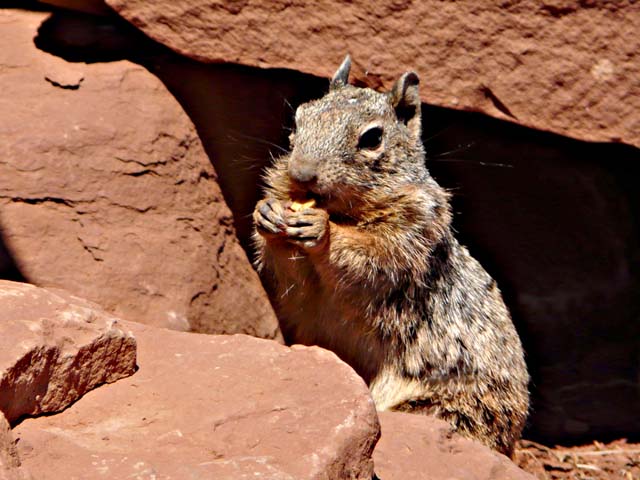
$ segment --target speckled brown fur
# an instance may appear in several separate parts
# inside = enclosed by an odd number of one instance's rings
[[[321,99],[302,105],[297,111],[291,153],[278,159],[266,173],[266,194],[254,212],[259,269],[274,293],[283,331],[290,342],[319,345],[332,350],[351,365],[368,383],[377,408],[431,413],[449,421],[460,432],[509,455],[523,428],[528,409],[528,377],[521,344],[494,280],[452,236],[449,196],[428,174],[421,138],[421,118],[417,75],[405,73],[388,94],[347,85],[349,62],[348,56],[332,80],[330,92]],[[289,208],[292,200],[312,197],[317,205],[296,212]]]

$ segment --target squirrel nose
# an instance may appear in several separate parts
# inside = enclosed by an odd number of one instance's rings
[[[291,179],[298,183],[303,184],[311,184],[317,182],[317,174],[315,166],[311,162],[303,161],[298,161],[296,162],[291,162],[289,166],[289,175]]]

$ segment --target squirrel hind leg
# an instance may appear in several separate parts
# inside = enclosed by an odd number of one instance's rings
[[[515,442],[519,439],[526,414],[518,415],[504,405],[496,405],[472,395],[458,392],[454,395],[440,395],[408,400],[391,408],[391,410],[417,414],[431,415],[448,422],[452,426],[452,431],[465,437],[477,440],[492,449],[511,457],[513,453]],[[522,418],[522,422],[514,425],[513,418]]]

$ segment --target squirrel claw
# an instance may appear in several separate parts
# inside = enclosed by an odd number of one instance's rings
[[[328,221],[328,215],[326,211],[319,209],[308,208],[299,212],[289,212],[285,218],[287,226],[284,231],[287,237],[287,240],[305,249],[315,249],[323,245],[328,237],[329,224]]]
[[[278,200],[270,198],[259,201],[253,215],[257,231],[263,235],[282,235],[286,227],[284,219],[284,209]]]

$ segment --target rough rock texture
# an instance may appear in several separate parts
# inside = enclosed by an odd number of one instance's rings
[[[489,2],[395,1],[372,4],[363,0],[337,3],[329,0],[317,2],[271,2],[183,0],[150,3],[144,0],[107,0],[108,4],[151,37],[180,53],[205,62],[231,62],[262,67],[284,67],[326,77],[331,75],[347,51],[353,55],[358,79],[372,86],[388,85],[404,70],[415,69],[423,79],[422,99],[433,104],[467,110],[475,110],[537,128],[592,141],[620,141],[640,146],[640,37],[637,33],[640,16],[640,3],[629,1],[622,2],[562,0]]]
[[[63,410],[87,392],[104,383],[110,383],[130,375],[136,370],[136,341],[132,335],[122,330],[116,319],[102,311],[97,306],[63,292],[55,292],[20,283],[0,281],[0,399],[0,410],[9,422],[13,423],[24,415],[35,415]]]
[[[7,470],[19,466],[19,460],[16,447],[15,446],[15,440],[13,439],[10,426],[3,413],[0,413],[0,471]]]
[[[430,480],[534,480],[533,476],[520,469],[505,456],[495,452],[481,444],[453,433],[449,424],[434,417],[396,412],[379,412],[382,434],[373,455],[376,473],[381,480],[422,480],[426,478]]]
[[[69,63],[35,48],[33,38],[46,13],[0,10],[0,87],[3,92],[0,101],[0,228],[10,256],[22,275],[32,283],[61,287],[98,303],[117,315],[156,325],[207,332],[243,332],[270,338],[280,338],[277,322],[262,288],[234,234],[232,218],[217,185],[215,174],[189,119],[163,85],[142,67],[125,61],[106,63]],[[102,29],[104,36],[110,32],[109,26]]]
[[[0,480],[35,480],[30,474],[22,465],[18,453],[15,439],[11,431],[10,426],[4,415],[0,411]]]
[[[20,461],[14,439],[10,429],[10,426],[3,414],[0,411],[0,480],[17,480],[21,478],[19,473]]]
[[[137,478],[214,479],[349,479],[370,480],[373,469],[371,454],[380,431],[374,406],[363,381],[333,354],[318,348],[288,347],[242,335],[212,336],[171,331],[125,322],[137,339],[139,348],[139,369],[134,376],[95,390],[62,413],[52,416],[25,420],[14,430],[23,464],[40,480],[59,479],[62,471],[66,478],[87,479],[99,478],[120,479]]]

